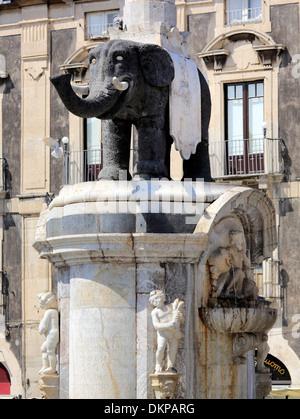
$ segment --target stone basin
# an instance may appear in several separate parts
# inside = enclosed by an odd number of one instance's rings
[[[274,325],[277,315],[277,310],[270,308],[200,308],[199,313],[202,320],[206,327],[220,333],[234,333],[257,332],[266,332]]]

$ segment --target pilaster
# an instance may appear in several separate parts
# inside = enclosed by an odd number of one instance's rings
[[[22,145],[21,168],[21,194],[37,192],[44,193],[49,189],[49,153],[44,143],[38,140],[39,138],[48,137],[50,130],[49,122],[50,120],[49,97],[50,93],[49,70],[49,29],[48,10],[47,5],[36,5],[22,10],[23,17],[21,31],[22,85]],[[39,19],[35,21],[29,20],[30,12]]]

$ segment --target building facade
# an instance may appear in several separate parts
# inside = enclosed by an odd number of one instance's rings
[[[300,91],[299,76],[299,1],[228,0],[226,1],[178,2],[178,25],[180,30],[190,30],[192,56],[208,79],[212,98],[212,115],[210,127],[210,154],[212,173],[215,181],[246,185],[262,190],[271,198],[276,209],[278,237],[278,247],[273,256],[255,269],[254,274],[259,285],[261,294],[273,301],[279,313],[276,325],[269,333],[270,357],[274,360],[272,365],[282,365],[279,374],[273,371],[274,383],[289,384],[295,388],[299,387],[300,372],[299,310],[298,252],[299,248],[298,234],[300,218],[299,197],[299,165],[300,159],[298,139],[299,123],[299,95]]]
[[[96,179],[101,167],[101,125],[97,119],[85,120],[68,113],[49,81],[49,77],[63,71],[73,73],[73,84],[84,87],[88,76],[88,51],[96,45],[109,39],[109,28],[124,30],[118,19],[123,16],[123,1],[4,0],[0,5],[0,211],[0,394],[9,396],[40,397],[38,372],[41,366],[40,347],[43,339],[37,332],[42,313],[38,305],[38,294],[46,290],[56,290],[56,273],[45,260],[40,260],[32,247],[40,212],[53,195],[57,195],[62,184]],[[275,379],[300,387],[300,312],[298,270],[300,207],[300,146],[298,140],[300,78],[300,9],[299,1],[279,0],[229,0],[220,2],[213,0],[196,1],[177,0],[177,28],[191,33],[190,46],[191,56],[197,63],[209,83],[212,101],[212,112],[210,128],[210,154],[212,174],[215,181],[246,185],[265,191],[272,200],[276,209],[279,246],[273,256],[255,269],[254,273],[262,294],[270,299],[279,310],[277,323],[270,333],[270,361],[282,365]],[[177,159],[173,171],[174,177],[181,177]],[[69,137],[69,142],[56,142],[64,137]]]
[[[55,149],[57,140],[67,136],[71,139],[68,146],[71,151],[99,148],[99,128],[94,121],[85,121],[69,116],[50,83],[49,76],[61,73],[60,66],[64,65],[78,77],[86,70],[86,64],[82,63],[91,47],[97,42],[108,40],[108,28],[113,25],[113,18],[121,13],[119,0],[105,1],[70,2],[35,0],[23,1],[3,1],[0,5],[0,157],[1,170],[0,259],[1,282],[0,313],[0,380],[3,384],[3,391],[0,384],[0,393],[4,396],[40,397],[38,372],[41,366],[40,347],[44,339],[37,332],[42,313],[39,307],[37,295],[46,290],[56,290],[56,274],[46,261],[39,260],[36,251],[32,248],[40,212],[46,204],[47,198],[57,194],[63,182],[63,159],[57,159],[51,155]],[[89,180],[96,177],[95,171],[99,171],[94,154],[90,151],[89,160],[91,173],[87,175]],[[98,163],[101,155],[96,155]],[[82,158],[87,153],[80,153]]]

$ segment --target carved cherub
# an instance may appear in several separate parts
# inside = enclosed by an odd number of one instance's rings
[[[230,232],[230,246],[228,249],[231,256],[234,270],[234,277],[239,275],[244,278],[243,281],[242,293],[245,298],[250,298],[257,299],[258,295],[258,289],[254,281],[251,277],[251,266],[250,261],[246,254],[246,246],[244,234],[242,231],[234,230]],[[230,290],[230,284],[229,287]]]
[[[157,346],[156,357],[155,374],[162,372],[162,364],[165,351],[167,348],[167,367],[165,372],[170,372],[177,373],[177,371],[174,367],[178,346],[178,342],[182,335],[180,328],[180,322],[184,322],[184,302],[177,299],[171,304],[165,304],[166,296],[163,291],[155,290],[150,293],[150,297],[149,299],[150,303],[156,307],[151,313],[153,325],[157,332]]]
[[[52,292],[47,291],[38,295],[40,305],[41,309],[47,310],[46,311],[43,318],[40,323],[39,328],[39,333],[46,335],[46,339],[41,347],[43,367],[39,372],[39,374],[56,374],[56,367],[57,363],[56,354],[56,348],[58,344],[59,340],[59,324],[57,304],[56,297]]]
[[[231,254],[228,248],[220,247],[209,256],[208,262],[210,270],[211,277],[213,281],[213,296],[216,297],[229,295],[233,291],[235,291],[236,296],[241,296],[243,287],[244,275],[242,271],[238,270],[234,271],[234,268]]]
[[[257,299],[258,295],[258,290],[255,283],[251,278],[251,267],[250,262],[246,254],[246,247],[244,234],[242,231],[232,230],[229,234],[230,242],[229,240],[230,245],[226,247],[220,247],[210,255],[208,261],[211,277],[213,280],[213,292],[215,297],[222,296],[228,296],[233,294],[240,298],[248,298]]]

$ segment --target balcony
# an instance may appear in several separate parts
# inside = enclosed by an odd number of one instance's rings
[[[106,38],[109,37],[109,28],[115,27],[116,26],[112,23],[107,23],[103,24],[98,24],[86,25],[86,39]]]
[[[274,175],[282,173],[282,140],[278,139],[260,138],[255,139],[243,139],[219,141],[210,141],[209,149],[212,177],[216,179],[230,177],[247,177],[265,175],[270,174]]]
[[[102,152],[100,148],[92,148],[94,149],[75,151],[65,151],[64,154],[63,173],[63,177],[62,181],[63,185],[72,185],[78,183],[84,182],[93,181],[97,180],[99,173],[102,168]]]
[[[86,39],[89,40],[89,39],[108,38],[109,36],[109,29],[114,27],[121,29],[122,27],[122,21],[120,17],[120,10],[113,10],[111,11],[106,11],[90,12],[86,14]]]
[[[278,139],[260,138],[250,140],[210,141],[209,148],[211,171],[212,176],[214,179],[255,177],[269,175],[277,175],[282,174],[282,152],[283,140]],[[102,168],[102,151],[100,147],[87,150],[71,151],[65,151],[64,156],[62,185],[74,184],[84,182],[97,180],[99,173]],[[133,160],[135,160],[135,150],[131,150]]]
[[[256,22],[261,22],[262,18],[262,8],[260,7],[256,7],[252,8],[247,8],[231,10],[226,10],[226,25],[230,25],[247,23]]]

